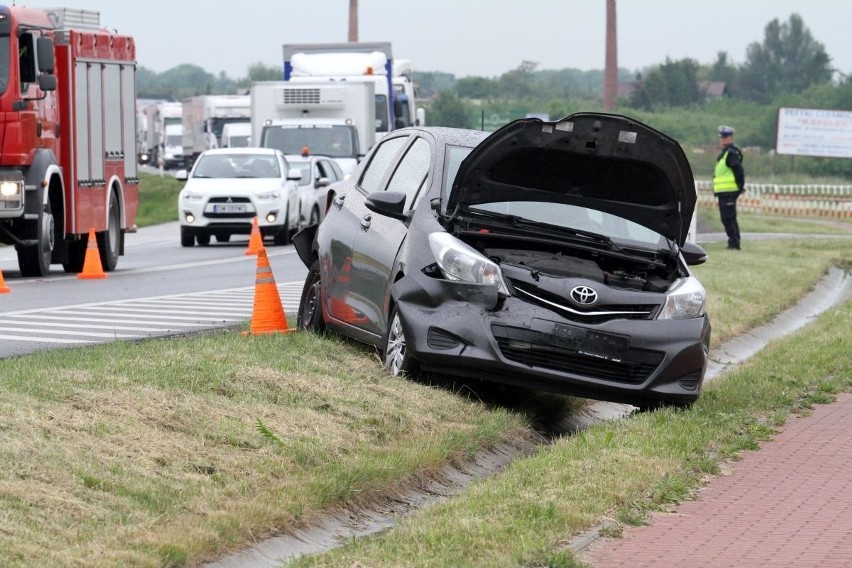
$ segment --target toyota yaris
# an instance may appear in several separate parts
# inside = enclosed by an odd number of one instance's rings
[[[555,122],[521,118],[493,133],[443,128],[417,127],[394,131],[378,142],[349,179],[332,186],[326,221],[299,232],[293,242],[308,271],[297,318],[302,329],[330,329],[379,348],[391,373],[422,371],[436,372],[648,407],[663,403],[687,406],[700,397],[710,336],[704,289],[688,268],[705,260],[704,250],[686,240],[696,201],[692,171],[677,141],[627,116],[580,112]]]

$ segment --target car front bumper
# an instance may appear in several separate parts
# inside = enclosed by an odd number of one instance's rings
[[[230,234],[250,234],[254,217],[258,217],[258,226],[263,235],[277,235],[286,225],[287,204],[276,200],[264,201],[239,198],[243,201],[232,203],[216,203],[209,201],[190,201],[183,198],[179,204],[179,219],[181,226],[196,234],[214,234],[218,232],[226,232]]]
[[[699,398],[706,366],[711,326],[707,317],[677,320],[640,320],[618,319],[596,324],[588,324],[566,319],[556,312],[514,297],[498,299],[495,287],[436,279],[415,271],[395,283],[392,292],[403,323],[409,353],[419,362],[421,369],[571,395],[640,405],[661,402],[688,404]]]

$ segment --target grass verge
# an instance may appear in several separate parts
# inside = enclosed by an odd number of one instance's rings
[[[488,406],[448,390],[386,376],[373,353],[349,342],[306,334],[242,338],[236,330],[196,337],[113,343],[84,349],[49,351],[0,361],[0,464],[0,555],[4,566],[190,566],[258,539],[308,523],[324,513],[346,505],[366,504],[417,482],[448,463],[464,461],[480,449],[505,441],[524,443],[541,408],[515,410],[506,406]],[[508,475],[477,486],[458,501],[471,508],[449,509],[427,529],[412,524],[412,544],[403,530],[314,562],[337,564],[348,558],[387,558],[369,565],[410,565],[412,557],[434,565],[488,565],[495,557],[503,563],[528,558],[554,565],[571,556],[557,548],[558,540],[623,505],[623,519],[639,518],[641,498],[662,479],[661,502],[690,488],[689,463],[704,472],[731,447],[748,447],[801,400],[796,382],[782,390],[787,406],[754,407],[763,395],[749,394],[728,409],[711,388],[693,412],[659,412],[604,426],[575,439],[561,441],[532,459],[519,461]],[[850,247],[832,249],[838,242],[801,240],[782,243],[763,241],[739,255],[710,248],[710,261],[700,268],[711,299],[737,292],[763,309],[754,313],[724,302],[710,310],[715,327],[732,330],[763,322],[804,294],[832,263],[852,264]],[[834,355],[834,377],[848,376],[849,355],[848,332],[848,306],[834,326],[818,332],[823,342],[800,342],[828,352],[811,358],[820,363],[803,374],[781,357],[769,379],[786,385],[788,371],[818,382]],[[794,343],[788,356],[812,357]],[[801,388],[825,398],[823,393],[817,382]],[[690,421],[694,415],[707,422],[707,434]],[[553,404],[546,412],[566,412],[565,405]],[[746,392],[762,382],[744,382]],[[421,552],[406,557],[414,545]]]
[[[177,207],[178,195],[184,184],[169,175],[157,175],[139,172],[140,188],[139,205],[136,222],[139,227],[144,227],[178,220],[178,212]]]
[[[530,566],[573,567],[585,565],[566,546],[572,536],[608,519],[608,535],[617,536],[625,525],[643,524],[650,511],[665,510],[688,497],[712,475],[718,474],[722,460],[735,459],[742,451],[757,449],[791,413],[805,413],[813,404],[831,402],[837,393],[852,389],[852,339],[848,322],[852,319],[852,302],[847,302],[794,336],[775,342],[746,365],[709,384],[699,402],[689,411],[665,409],[595,426],[577,436],[563,438],[531,458],[515,461],[503,474],[471,486],[460,498],[421,511],[392,531],[357,541],[325,554],[298,559],[287,566],[474,566],[501,567]]]

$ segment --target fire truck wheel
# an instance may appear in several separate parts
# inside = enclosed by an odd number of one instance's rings
[[[113,193],[110,200],[108,215],[108,223],[106,231],[100,232],[96,236],[100,255],[103,268],[106,273],[115,270],[117,265],[120,248],[121,231],[120,228],[120,214],[117,196]]]
[[[74,241],[70,241],[67,243],[68,255],[68,261],[63,263],[63,268],[66,273],[78,273],[82,271],[84,263],[87,239],[81,239]]]
[[[38,241],[36,246],[17,248],[17,253],[21,275],[28,277],[40,277],[45,276],[49,273],[53,248],[55,240],[55,226],[49,203],[36,221],[26,221],[25,238]]]

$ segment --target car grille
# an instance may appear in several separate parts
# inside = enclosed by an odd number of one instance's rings
[[[492,325],[492,331],[501,353],[506,359],[530,366],[622,383],[637,384],[644,382],[650,376],[663,360],[664,354],[660,352],[630,349],[617,360],[582,353],[572,349],[556,345],[557,341],[553,335],[521,328],[512,328],[500,325]]]
[[[632,304],[620,305],[616,304],[602,305],[597,305],[593,308],[579,308],[568,304],[564,298],[536,287],[525,284],[520,284],[513,281],[513,288],[517,292],[516,297],[552,311],[569,320],[589,324],[595,324],[620,319],[643,320],[650,320],[656,315],[659,305],[655,304]]]

